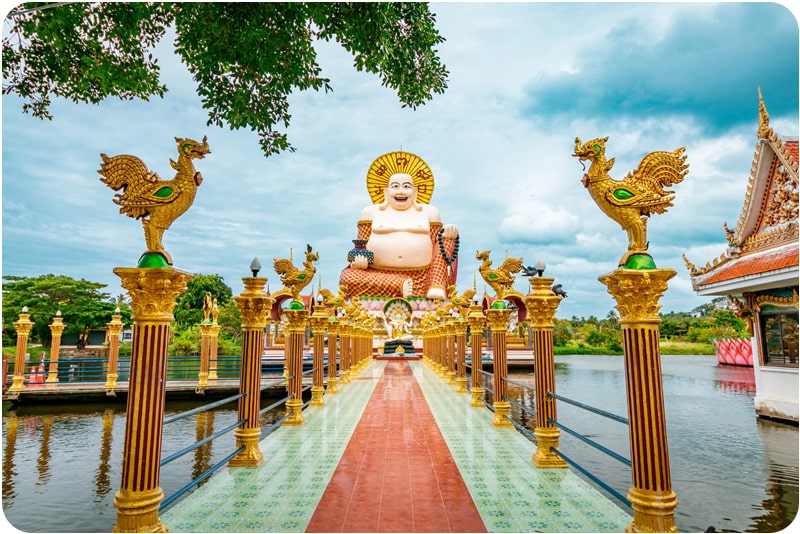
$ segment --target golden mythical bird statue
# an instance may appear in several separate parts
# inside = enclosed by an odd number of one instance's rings
[[[175,138],[179,156],[177,162],[170,160],[170,165],[177,171],[173,180],[161,180],[155,172],[151,172],[139,158],[129,155],[120,155],[109,157],[105,154],[100,154],[103,162],[98,173],[104,176],[100,180],[113,190],[122,192],[115,195],[113,202],[121,207],[119,212],[133,218],[142,220],[147,250],[144,254],[155,253],[163,255],[169,265],[173,265],[171,258],[164,248],[162,242],[163,232],[181,215],[187,211],[194,201],[197,188],[202,182],[202,175],[195,170],[192,160],[202,159],[210,152],[206,136],[200,144],[192,139]]]
[[[472,304],[472,299],[476,293],[475,289],[467,289],[460,297],[457,293],[456,285],[451,285],[448,289],[448,300],[458,311],[460,317],[466,317],[466,311]]]
[[[576,138],[574,155],[582,162],[587,160],[591,162],[589,170],[584,174],[582,182],[602,211],[621,226],[627,232],[629,241],[628,251],[620,259],[619,266],[625,266],[633,255],[649,256],[646,229],[648,217],[653,213],[664,213],[674,200],[674,192],[663,189],[682,181],[688,170],[684,146],[672,152],[660,151],[647,154],[635,170],[631,172],[621,181],[612,179],[608,173],[614,165],[614,159],[607,160],[605,152],[606,137],[592,140],[582,144],[580,138]]]
[[[479,272],[488,285],[494,289],[497,295],[497,300],[502,300],[513,291],[513,285],[515,278],[513,274],[518,273],[522,270],[523,262],[523,258],[507,258],[499,268],[495,269],[491,269],[490,250],[476,253],[476,259],[482,260],[482,264],[479,267]]]
[[[313,252],[311,246],[307,244],[307,249],[303,266],[306,268],[302,270],[297,269],[289,259],[274,259],[274,270],[280,277],[281,281],[284,285],[284,289],[288,290],[292,295],[294,301],[300,302],[299,295],[303,288],[310,283],[316,271],[316,267],[312,264],[319,259],[318,254]]]

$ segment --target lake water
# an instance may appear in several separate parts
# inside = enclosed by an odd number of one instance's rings
[[[753,404],[755,389],[753,369],[719,366],[714,356],[662,356],[672,484],[679,501],[674,521],[681,532],[702,532],[712,525],[717,531],[774,532],[788,527],[796,517],[798,506],[798,427],[756,419]],[[119,487],[125,419],[125,404],[59,406],[3,407],[2,503],[7,522],[24,532],[109,532],[117,518],[112,499]],[[627,417],[622,356],[556,356],[556,386],[558,394]],[[161,470],[161,485],[168,496],[232,451],[235,439],[230,433],[165,466]],[[627,426],[559,402],[558,420],[629,459]],[[186,418],[165,427],[163,457],[236,421],[235,403],[209,413]],[[562,432],[560,449],[625,496],[631,484],[629,468]],[[533,384],[533,373],[515,368],[509,377],[516,382]],[[167,415],[183,412],[196,404],[168,402]],[[530,402],[525,390],[511,386],[510,396]],[[275,420],[280,414],[270,413],[263,415],[262,427]]]

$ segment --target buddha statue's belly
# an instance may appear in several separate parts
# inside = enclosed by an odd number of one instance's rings
[[[432,244],[428,233],[400,231],[395,231],[390,233],[372,233],[366,248],[374,253],[374,261],[372,266],[376,268],[415,269],[430,266],[432,254]]]

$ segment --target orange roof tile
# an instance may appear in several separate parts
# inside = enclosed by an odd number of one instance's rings
[[[784,142],[783,146],[787,151],[793,160],[796,162],[798,161],[798,141],[791,141],[787,142]]]
[[[745,256],[723,265],[708,278],[701,282],[702,286],[746,276],[761,274],[787,267],[798,266],[799,260],[798,248],[790,247],[765,254],[749,257]]]

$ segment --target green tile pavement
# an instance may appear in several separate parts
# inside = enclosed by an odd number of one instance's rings
[[[468,394],[460,394],[421,362],[412,362],[412,369],[466,485],[489,532],[621,532],[632,523],[632,517],[594,488],[568,469],[541,469],[534,467],[531,460],[535,445],[515,429],[495,428],[492,424],[493,414],[489,409],[470,407]]]
[[[356,378],[341,386],[339,394],[325,396],[325,407],[311,407],[304,410],[305,425],[279,428],[259,444],[266,460],[256,468],[223,469],[212,477],[206,484],[164,512],[161,517],[162,522],[173,532],[304,532],[365,408],[386,363],[382,361],[375,361]]]

